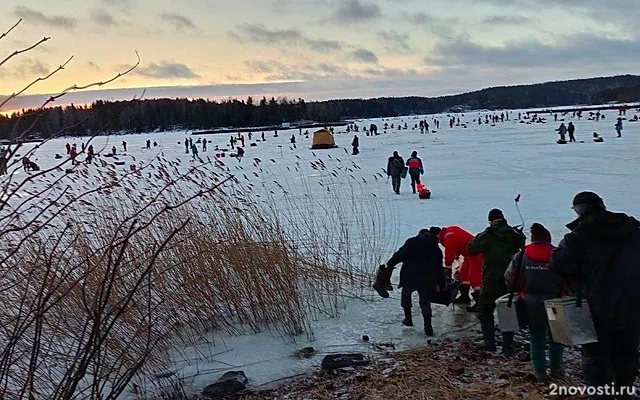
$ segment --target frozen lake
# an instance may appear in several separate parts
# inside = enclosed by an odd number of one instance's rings
[[[521,224],[514,203],[515,195],[522,194],[520,206],[527,225],[537,221],[548,227],[556,244],[566,232],[565,224],[575,218],[570,204],[577,191],[590,190],[600,193],[609,209],[640,216],[639,192],[636,187],[640,177],[640,122],[624,122],[623,138],[615,138],[614,126],[618,111],[603,112],[605,119],[590,121],[585,114],[580,121],[569,114],[559,118],[575,123],[577,143],[558,145],[555,130],[561,122],[546,114],[547,123],[522,123],[516,120],[518,111],[511,111],[510,120],[492,125],[472,123],[481,113],[451,114],[469,127],[455,126],[450,129],[447,115],[404,117],[355,121],[360,127],[360,155],[351,157],[351,144],[354,134],[337,127],[335,139],[339,149],[309,151],[310,141],[295,130],[282,130],[276,138],[272,132],[265,132],[267,140],[252,147],[247,146],[244,160],[223,158],[231,173],[250,174],[258,169],[251,161],[258,157],[264,170],[258,181],[270,188],[269,178],[285,181],[287,189],[321,196],[324,188],[297,186],[301,176],[292,171],[298,166],[319,159],[330,167],[357,165],[344,173],[364,180],[367,190],[376,195],[373,201],[388,214],[387,223],[381,230],[385,237],[379,250],[385,260],[406,238],[431,225],[459,225],[474,233],[482,231],[487,225],[487,213],[492,208],[501,208],[511,224]],[[198,390],[229,369],[242,369],[247,373],[251,386],[258,387],[274,380],[304,372],[318,365],[323,354],[351,349],[372,351],[374,345],[361,343],[361,335],[369,335],[373,343],[392,343],[398,348],[406,348],[426,343],[419,317],[415,328],[405,328],[400,323],[402,316],[398,291],[394,291],[390,299],[382,300],[370,293],[345,300],[342,315],[335,319],[318,318],[312,322],[313,336],[302,335],[294,340],[269,333],[233,337],[211,333],[216,345],[204,344],[196,349],[183,349],[175,354],[175,375],[183,377],[190,390]],[[171,132],[116,136],[94,139],[96,151],[116,145],[120,153],[123,139],[128,143],[128,156],[120,156],[128,163],[148,160],[163,152],[167,160],[180,159],[184,165],[190,165],[192,157],[179,142],[187,137],[211,139],[206,154],[199,148],[201,157],[214,157],[216,145],[227,148],[229,135],[192,136],[185,132]],[[416,150],[425,167],[424,181],[432,192],[432,199],[422,200],[412,194],[408,179],[403,180],[400,195],[392,194],[390,181],[375,175],[381,173],[393,151],[398,151],[405,160]],[[474,325],[476,319],[459,309],[435,307],[434,328],[439,335]],[[42,167],[55,164],[55,153],[65,154],[65,142],[81,144],[82,138],[61,138],[46,143],[33,159]],[[312,345],[321,353],[310,359],[300,360],[291,358],[293,350]],[[422,134],[412,127],[426,118],[433,130],[433,118],[440,119],[440,129],[435,133]],[[380,135],[367,137],[362,128],[373,122],[377,124]],[[599,132],[605,143],[592,143],[592,132]],[[144,149],[146,140],[157,141],[159,146],[150,150]],[[314,182],[313,173],[305,170],[305,183]],[[359,218],[357,208],[350,211],[355,224]],[[385,122],[395,127],[382,134]],[[397,130],[397,124],[406,124],[410,129]],[[296,138],[296,149],[289,143],[292,135]],[[361,265],[372,272],[377,265]],[[626,118],[631,119],[636,112],[628,110]],[[416,303],[413,313],[420,314]]]

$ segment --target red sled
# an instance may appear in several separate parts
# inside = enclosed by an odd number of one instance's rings
[[[423,184],[421,183],[417,185],[417,189],[418,195],[420,199],[428,199],[431,197],[431,193],[429,189]]]

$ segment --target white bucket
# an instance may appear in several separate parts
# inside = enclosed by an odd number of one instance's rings
[[[516,309],[516,302],[520,301],[517,293],[515,293],[512,302],[511,307],[508,307],[508,301],[510,294],[503,295],[495,301],[498,317],[498,323],[499,327],[502,332],[516,332],[520,330],[520,325]]]

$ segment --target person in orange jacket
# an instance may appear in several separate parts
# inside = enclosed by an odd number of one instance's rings
[[[482,268],[483,258],[481,254],[477,255],[469,255],[467,251],[467,247],[469,243],[475,236],[458,226],[450,226],[448,227],[431,227],[430,232],[439,237],[440,244],[445,248],[445,258],[444,256],[445,267],[450,271],[455,260],[462,256],[463,261],[459,271],[460,289],[460,296],[453,302],[457,304],[466,304],[471,303],[470,290],[473,289],[472,296],[476,303],[472,306],[466,309],[470,312],[476,312],[476,305],[479,297],[482,280]]]

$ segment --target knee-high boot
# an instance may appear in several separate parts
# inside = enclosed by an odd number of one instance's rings
[[[495,328],[492,320],[486,319],[480,319],[483,339],[482,343],[478,344],[478,348],[485,351],[494,352],[496,351],[495,336]]]

